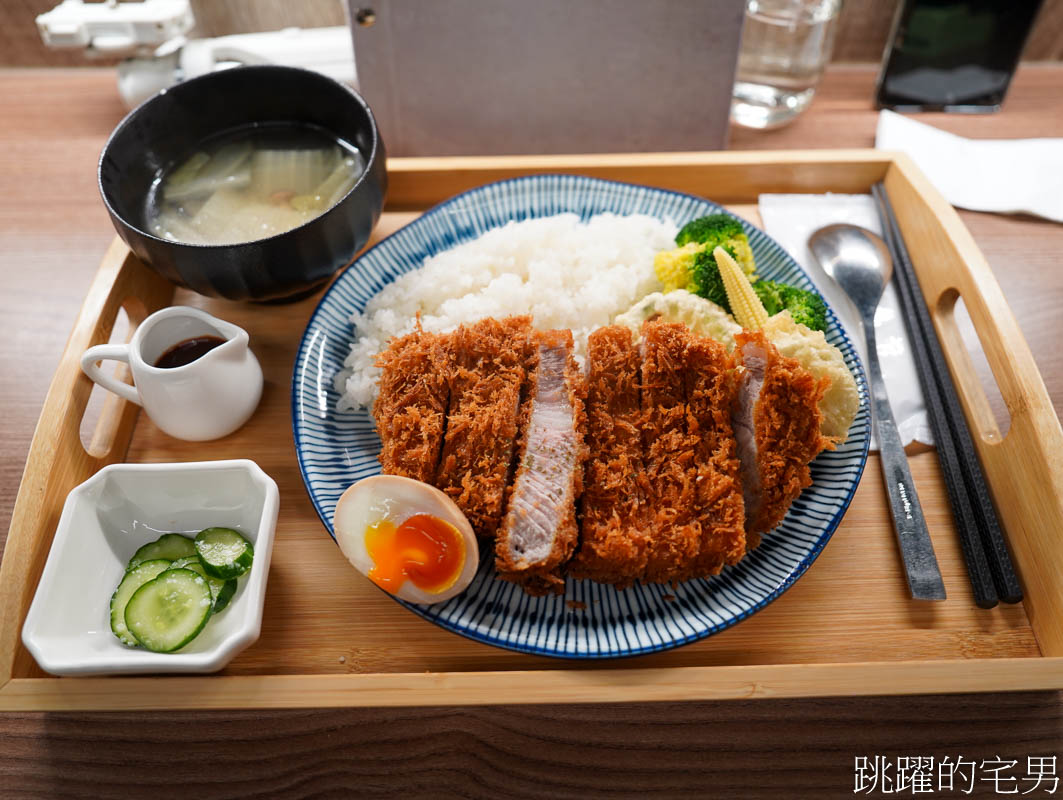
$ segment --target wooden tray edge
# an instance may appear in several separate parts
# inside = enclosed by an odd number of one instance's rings
[[[482,156],[431,158],[393,158],[388,160],[389,187],[387,204],[389,210],[423,209],[485,183],[533,174],[567,173],[647,185],[702,196],[711,185],[711,198],[719,203],[746,201],[762,193],[813,192],[866,193],[872,183],[883,179],[895,154],[871,149],[703,152],[521,156]]]
[[[179,708],[184,710],[364,707],[397,707],[705,701],[813,697],[970,693],[1063,689],[1063,658],[1009,658],[1003,659],[662,668],[644,669],[322,675],[193,677],[12,679],[0,691],[0,711],[143,711]]]
[[[1025,609],[1043,655],[1063,657],[1063,551],[1057,534],[1063,526],[1063,430],[1031,351],[994,274],[957,212],[936,190],[906,154],[897,153],[885,179],[890,194],[957,390],[1025,591]],[[1001,437],[979,378],[954,319],[953,304],[962,297],[1011,418],[1009,430]]]
[[[90,388],[76,363],[85,347],[106,339],[118,308],[129,295],[138,298],[144,315],[167,303],[173,288],[133,258],[121,242],[116,239],[100,268],[78,318],[44,406],[18,496],[0,576],[0,710],[175,708],[180,697],[180,708],[303,707],[326,705],[442,705],[535,702],[599,702],[1001,691],[1063,688],[1060,658],[698,667],[653,670],[549,671],[482,673],[259,676],[160,678],[14,678],[16,657],[29,658],[17,640],[49,543],[60,506],[47,511],[41,498],[64,494],[99,468],[124,456],[137,410],[124,408],[113,451],[105,458],[91,458],[81,446],[76,429]],[[883,179],[896,161],[896,154],[872,150],[747,152],[743,153],[678,153],[593,156],[477,157],[458,159],[396,159],[388,163],[400,180],[388,203],[391,211],[410,203],[427,205],[488,181],[537,172],[573,172],[703,193],[706,183],[741,198],[769,191],[866,191],[872,182]],[[50,468],[62,461],[65,450],[80,452],[74,466],[57,475]],[[49,438],[58,424],[45,421],[70,416],[64,423],[62,446]],[[435,182],[429,195],[416,184],[428,172]],[[668,680],[681,669],[696,678]],[[509,676],[524,674],[532,680],[514,684]],[[18,569],[14,564],[30,556],[30,569]],[[118,697],[123,693],[143,706],[129,705]],[[150,695],[168,697],[168,704],[146,698]],[[528,685],[541,684],[542,691],[527,692]],[[417,699],[398,698],[409,691]],[[972,239],[973,252],[984,262]],[[896,686],[902,674],[908,683]],[[866,678],[859,666],[872,671]]]
[[[51,383],[32,439],[14,508],[0,568],[0,682],[7,682],[17,670],[17,660],[32,658],[20,645],[21,629],[45,562],[63,504],[69,491],[108,464],[124,459],[140,407],[124,401],[107,402],[101,424],[110,430],[99,437],[111,443],[105,451],[93,455],[86,451],[80,437],[80,426],[94,383],[80,371],[80,357],[88,347],[108,341],[120,309],[125,308],[132,327],[173,298],[174,287],[135,258],[117,236],[107,251],[96,274],[72,330]]]

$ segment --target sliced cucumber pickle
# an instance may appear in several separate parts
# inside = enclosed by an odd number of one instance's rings
[[[194,546],[208,575],[223,579],[235,578],[247,572],[253,561],[253,549],[251,543],[236,531],[228,528],[212,527],[202,531],[195,537]]]
[[[132,568],[145,561],[157,559],[165,559],[173,562],[178,559],[196,555],[196,550],[193,540],[189,537],[176,533],[166,533],[155,541],[141,547],[134,553],[127,566],[127,570]]]
[[[213,601],[207,581],[195,571],[185,568],[167,570],[140,586],[128,601],[125,611],[125,622],[129,631],[143,647],[154,652],[168,653],[176,651],[192,640],[203,628],[211,615]]]
[[[164,559],[153,559],[144,561],[127,571],[112,596],[110,603],[110,623],[112,631],[123,644],[134,647],[140,644],[127,627],[125,620],[126,607],[133,594],[144,584],[171,568],[171,561]]]
[[[235,593],[238,586],[236,578],[225,580],[210,576],[206,571],[199,558],[195,556],[178,560],[172,563],[174,568],[184,568],[192,570],[200,574],[207,580],[213,599],[212,613],[216,614],[223,610],[228,605]]]
[[[237,579],[230,579],[223,582],[217,593],[213,595],[214,601],[212,613],[217,614],[226,608],[230,603],[238,587]],[[214,584],[211,583],[212,593]],[[216,581],[219,579],[208,579]]]

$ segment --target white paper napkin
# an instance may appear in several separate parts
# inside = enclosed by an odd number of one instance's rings
[[[822,269],[807,247],[808,237],[820,227],[836,223],[857,224],[881,236],[881,228],[873,198],[869,195],[782,195],[764,194],[759,197],[759,209],[765,231],[779,242],[802,266],[835,312],[866,365],[866,344],[857,311],[847,296]],[[879,356],[890,402],[902,441],[906,445],[913,441],[932,444],[933,439],[905,325],[899,311],[896,288],[892,280],[887,287],[876,314],[875,325]],[[870,449],[878,449],[873,435]]]
[[[1029,213],[1063,223],[1063,193],[1059,188],[1063,183],[1063,138],[1048,138],[1005,140],[972,140],[948,133],[888,110],[882,110],[879,117],[876,139],[876,148],[906,152],[951,205],[973,210],[1006,213]]]

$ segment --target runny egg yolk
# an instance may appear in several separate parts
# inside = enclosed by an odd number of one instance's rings
[[[374,564],[367,576],[381,588],[393,593],[408,579],[421,590],[438,594],[453,585],[461,573],[465,557],[465,542],[457,528],[438,517],[428,514],[415,514],[397,526],[389,520],[382,519],[368,525],[365,532],[366,549]]]

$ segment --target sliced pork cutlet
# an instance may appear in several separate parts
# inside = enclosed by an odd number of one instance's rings
[[[643,324],[641,341],[642,361],[641,405],[644,468],[648,485],[647,559],[642,581],[649,583],[664,583],[683,580],[690,576],[700,549],[701,532],[696,513],[697,489],[696,440],[687,433],[684,377],[686,349],[692,335],[683,324],[651,321]]]
[[[731,413],[737,388],[737,379],[732,358],[723,345],[705,336],[693,335],[686,349],[684,375],[687,409],[687,430],[695,443],[695,467],[697,474],[695,487],[696,515],[701,531],[700,549],[690,577],[703,577],[719,573],[723,565],[737,563],[745,553],[744,505],[736,440],[732,428]]]
[[[378,397],[372,409],[382,444],[379,459],[384,473],[402,476],[429,483],[434,482],[442,448],[449,393],[447,382],[448,359],[446,336],[425,333],[419,328],[413,332],[390,342],[386,350],[377,356],[376,363],[381,369]]]
[[[449,366],[449,400],[442,452],[434,484],[454,499],[478,535],[486,537],[495,536],[501,519],[504,498],[517,436],[522,386],[526,376],[526,363],[529,357],[531,326],[530,317],[513,317],[500,320],[490,318],[458,328],[448,336]]]
[[[625,588],[644,574],[647,554],[645,475],[642,462],[640,384],[641,356],[630,329],[622,326],[609,326],[594,331],[588,338],[588,369],[586,409],[589,452],[584,470],[584,490],[581,502],[581,539],[579,549],[570,566],[571,575]]]
[[[496,543],[496,570],[502,578],[521,584],[530,595],[562,593],[565,585],[560,570],[570,558],[578,539],[576,504],[581,494],[583,467],[586,455],[584,398],[586,389],[583,377],[573,355],[573,340],[570,330],[536,332],[533,337],[537,353],[537,362],[529,375],[517,464],[505,515]]]
[[[746,330],[736,335],[736,357],[745,370],[739,379],[739,387],[732,416],[741,464],[747,545],[753,548],[759,541],[760,535],[771,530],[781,522],[792,502],[811,481],[809,464],[824,448],[834,448],[829,440],[820,435],[821,415],[818,402],[829,385],[829,378],[819,381],[796,360],[782,356],[763,334]]]

